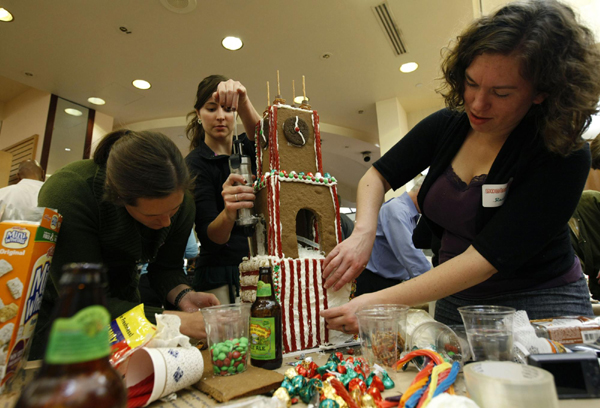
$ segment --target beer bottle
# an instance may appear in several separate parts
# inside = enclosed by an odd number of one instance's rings
[[[26,387],[17,403],[16,408],[100,407],[115,408],[124,408],[127,404],[127,393],[121,376],[114,370],[109,361],[110,350],[108,330],[110,315],[106,308],[106,301],[104,291],[106,280],[104,267],[97,264],[71,264],[65,266],[60,281],[61,291],[60,298],[54,312],[54,318],[50,332],[43,364],[37,378]]]
[[[250,330],[251,344],[250,350],[251,354],[251,361],[253,366],[269,369],[276,369],[282,366],[282,334],[281,307],[276,298],[272,281],[271,267],[261,267],[259,270],[256,299],[251,308]]]

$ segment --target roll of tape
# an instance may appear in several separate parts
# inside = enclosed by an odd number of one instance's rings
[[[510,362],[490,361],[484,361],[466,365],[464,369],[464,375],[467,389],[471,398],[482,408],[558,408],[558,398],[552,374],[542,369]]]

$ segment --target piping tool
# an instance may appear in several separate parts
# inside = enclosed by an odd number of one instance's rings
[[[237,131],[237,115],[234,111],[234,121],[233,150],[229,160],[230,173],[234,174],[238,174],[243,176],[246,182],[246,185],[252,187],[252,179],[251,156],[243,154],[242,141],[238,138]],[[250,256],[255,256],[254,245],[254,236],[255,226],[258,221],[258,217],[253,214],[252,209],[246,208],[238,209],[236,225],[242,227],[244,235],[247,237],[250,251]],[[236,185],[240,185],[236,181]]]

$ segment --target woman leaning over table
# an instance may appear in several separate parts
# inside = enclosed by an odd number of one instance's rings
[[[196,213],[195,228],[201,244],[193,285],[195,289],[214,293],[222,303],[234,303],[239,293],[239,266],[244,256],[248,256],[248,243],[241,227],[235,225],[238,209],[254,207],[254,188],[243,185],[253,180],[244,180],[241,175],[230,174],[229,157],[232,153],[235,110],[241,119],[246,133],[239,135],[242,144],[243,154],[251,156],[253,174],[256,173],[254,134],[255,125],[260,119],[248,96],[245,88],[242,84],[219,75],[212,75],[203,79],[198,86],[194,110],[187,116],[191,119],[186,129],[187,136],[191,140],[190,153],[186,158],[186,162],[195,180],[194,195],[197,209]]]
[[[442,63],[445,85],[442,91],[448,107],[424,119],[367,171],[359,183],[357,220],[353,235],[330,252],[325,262],[326,286],[337,289],[360,274],[369,258],[375,235],[378,211],[386,190],[399,188],[424,169],[430,169],[418,196],[418,203],[433,232],[442,239],[439,266],[418,277],[382,291],[357,297],[346,305],[322,312],[329,328],[357,333],[356,310],[373,303],[416,304],[436,300],[435,319],[448,324],[462,323],[457,307],[476,304],[504,305],[527,311],[531,319],[563,315],[592,315],[592,310],[580,264],[571,247],[567,223],[577,204],[589,170],[590,155],[581,138],[595,112],[600,94],[600,57],[590,30],[578,24],[571,9],[555,1],[534,0],[509,4],[494,14],[475,21],[461,35]]]
[[[145,306],[145,315],[155,324],[155,313],[170,313],[178,315],[182,320],[181,333],[197,338],[205,337],[204,321],[198,308],[220,304],[213,294],[195,292],[189,287],[183,269],[183,254],[193,224],[195,208],[189,189],[192,182],[180,151],[170,139],[160,133],[119,130],[106,135],[99,143],[92,160],[82,160],[67,165],[53,175],[41,188],[38,205],[57,209],[64,216],[50,271],[50,279],[46,285],[31,352],[29,359],[42,359],[46,340],[51,324],[50,315],[58,298],[58,287],[63,265],[73,262],[103,263],[107,269],[107,288],[108,308],[113,320],[141,302],[138,286],[140,265],[147,262],[149,283],[166,304],[174,305],[179,310],[167,311],[157,307]]]

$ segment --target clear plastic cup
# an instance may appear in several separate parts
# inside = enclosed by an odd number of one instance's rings
[[[427,349],[435,351],[443,357],[446,361],[451,362],[457,361],[462,365],[471,358],[470,348],[468,342],[458,336],[452,329],[445,325],[436,321],[432,321],[423,323],[416,327],[413,332],[409,342],[409,347],[407,351],[411,351],[419,349]],[[419,357],[411,360],[420,371],[427,363],[427,357]]]
[[[249,323],[251,304],[229,304],[211,307],[200,309],[204,318],[207,335],[208,343],[210,349],[213,367],[213,372],[215,376],[221,376],[237,374],[246,370],[247,366],[250,362],[249,345]]]
[[[390,368],[401,358],[401,353],[404,351],[406,343],[406,324],[407,314],[409,307],[405,305],[375,305],[364,308],[358,311],[356,315],[358,319],[359,331],[362,354],[366,358],[370,365],[377,364],[385,367]]]
[[[516,310],[510,307],[500,306],[477,305],[475,306],[467,306],[458,308],[465,326],[468,340],[474,360],[479,361],[489,360],[494,361],[512,361],[513,357],[513,320]]]

